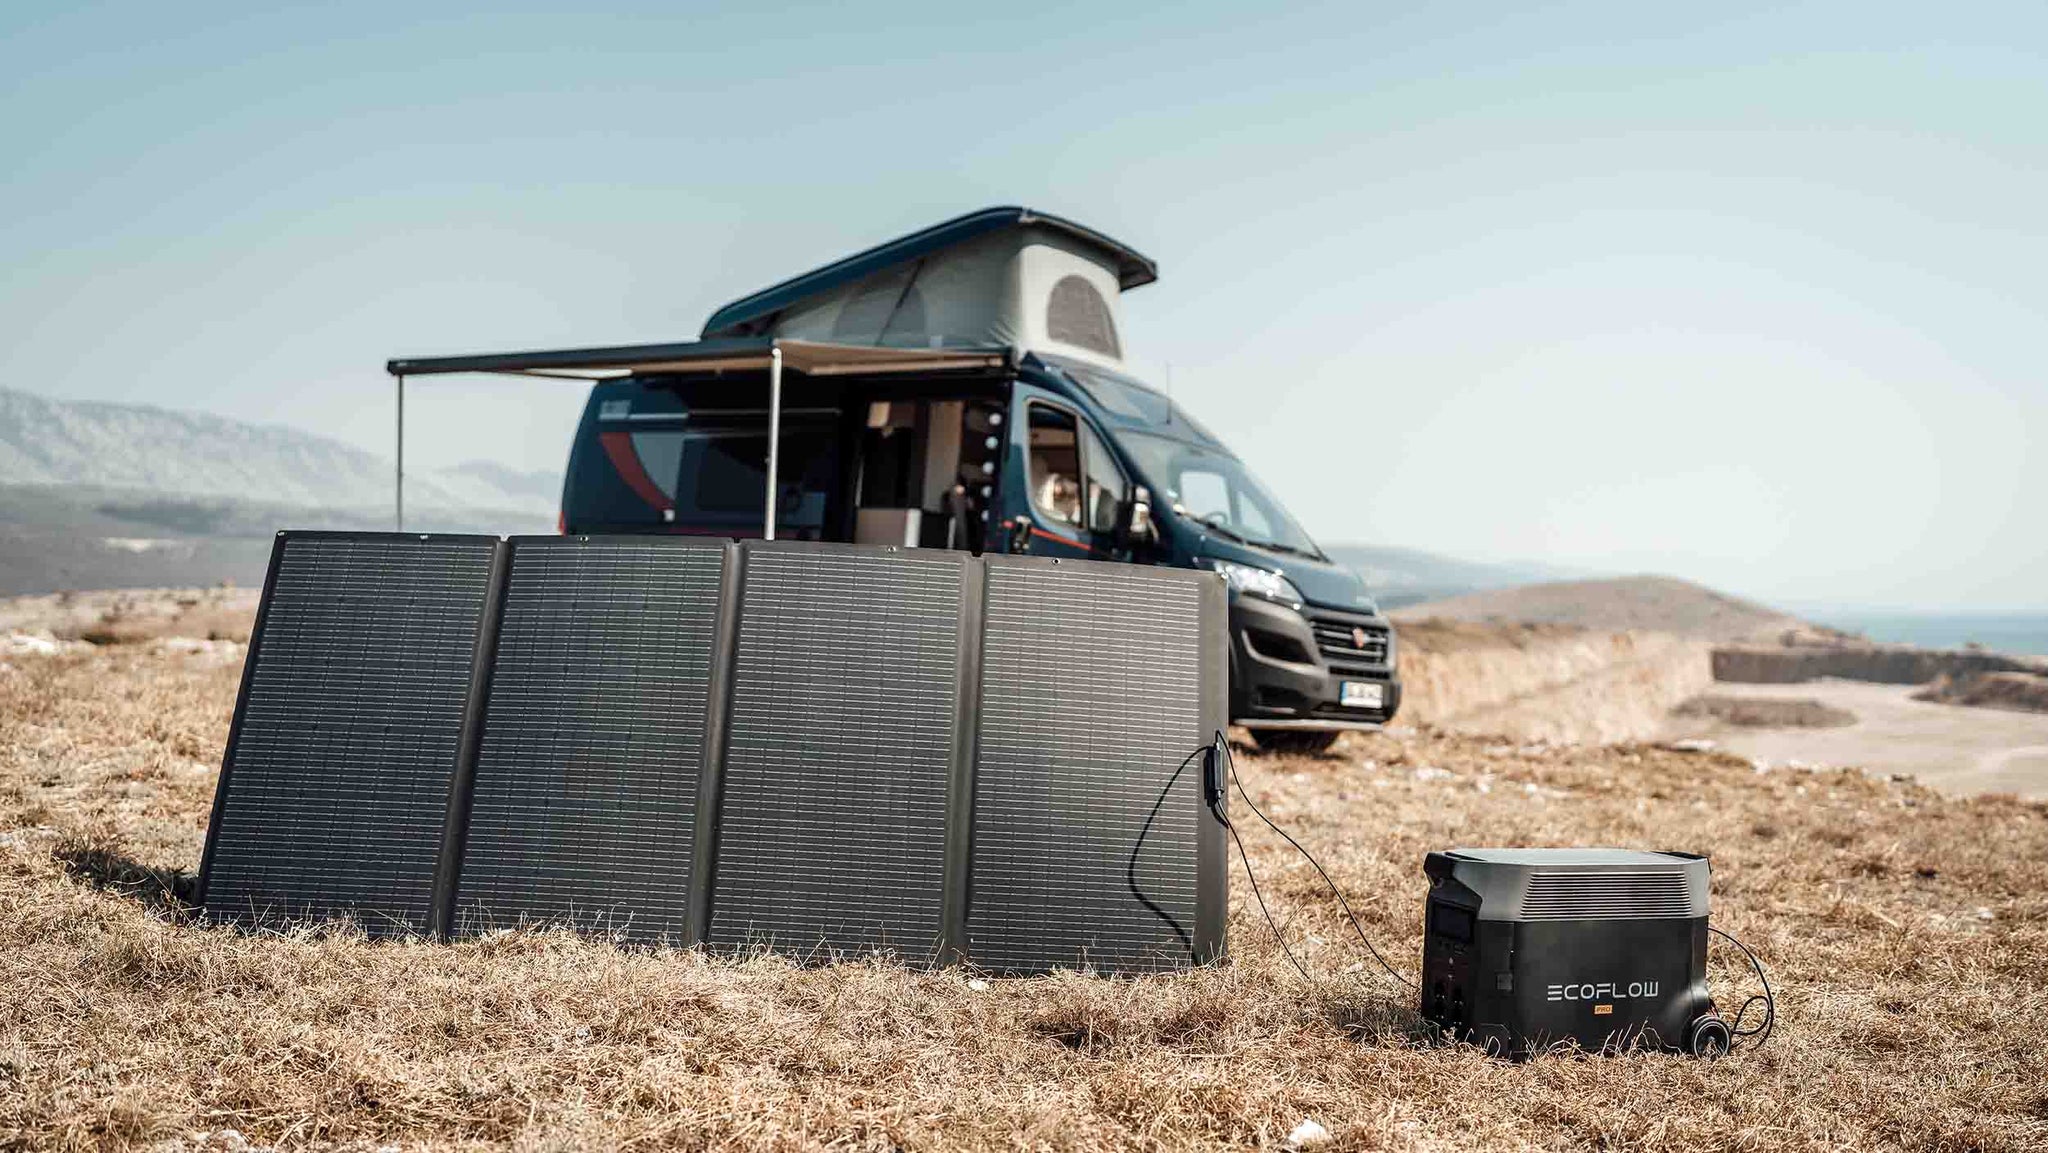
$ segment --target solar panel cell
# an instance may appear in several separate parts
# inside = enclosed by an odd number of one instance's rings
[[[788,544],[748,545],[735,654],[708,939],[726,948],[762,943],[804,955],[890,949],[919,962],[935,956],[941,933],[949,773],[954,755],[964,554]]]
[[[455,908],[458,933],[525,923],[556,923],[644,942],[685,940],[710,674],[725,548],[718,542],[636,536],[514,539],[476,765]]]
[[[1126,566],[989,558],[986,580],[966,942],[969,959],[990,969],[1028,972],[1069,965],[1124,971],[1183,967],[1204,953],[1202,765],[1187,758],[1208,740],[1215,704],[1205,698],[1202,575]]]
[[[280,536],[223,769],[202,872],[203,902],[210,916],[252,925],[354,917],[372,934],[423,932],[428,926],[439,847],[469,692],[472,666],[498,542],[491,537],[292,533]]]

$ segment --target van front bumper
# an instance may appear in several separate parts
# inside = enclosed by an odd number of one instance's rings
[[[1231,651],[1231,722],[1254,728],[1332,731],[1376,729],[1391,720],[1399,709],[1402,688],[1396,671],[1395,639],[1392,625],[1382,617],[1305,606],[1300,612],[1253,596],[1233,596],[1230,615]],[[1342,705],[1342,684],[1347,681],[1382,684],[1382,706],[1375,710]]]

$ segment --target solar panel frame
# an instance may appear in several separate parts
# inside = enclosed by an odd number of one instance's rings
[[[1185,762],[1227,724],[1227,597],[1219,577],[1207,572],[1025,556],[983,557],[987,572],[975,695],[982,700],[971,780],[972,832],[961,940],[968,961],[996,971],[1025,973],[1065,966],[1124,972],[1156,971],[1206,963],[1223,956],[1228,874],[1221,826],[1208,811],[1201,756]],[[1169,708],[1162,700],[1117,700],[1104,689],[1136,672],[1155,686],[1174,680],[1173,671],[1115,666],[1117,644],[1171,643],[1160,630],[1183,625],[1177,657],[1194,663],[1192,682],[1174,723],[1146,735],[1148,711]],[[1145,773],[1147,784],[1094,786],[1094,775],[1128,769]],[[1060,675],[1063,657],[1092,650],[1099,659],[1068,681]],[[1119,627],[1150,614],[1150,633],[1118,637]],[[1113,751],[1091,749],[1093,734],[1104,729],[1117,735]],[[1048,687],[1035,701],[1023,691],[1035,678]],[[1057,715],[1063,706],[1081,710],[1084,718]],[[1184,621],[1168,602],[1175,597],[1188,612]],[[1143,766],[1121,763],[1130,756],[1151,757]],[[1183,887],[1173,869],[1185,867],[1191,874]]]
[[[448,842],[452,869],[444,924],[459,934],[518,924],[556,922],[642,944],[691,942],[699,798],[711,715],[717,712],[716,651],[736,550],[730,543],[703,538],[640,534],[511,537],[492,658],[480,677],[481,720]]]
[[[882,950],[917,965],[937,961],[946,950],[947,854],[955,812],[953,781],[960,754],[959,677],[968,572],[977,562],[961,552],[805,542],[742,542],[742,570],[721,762],[717,771],[717,833],[705,941],[723,952],[766,946],[812,959]],[[773,694],[802,690],[804,667],[790,662],[794,628],[849,629],[837,651],[871,664],[838,684],[808,682],[818,698],[795,703],[812,714],[777,709]],[[887,596],[871,607],[890,616],[895,632],[850,625],[860,617],[845,596]],[[862,745],[820,725],[835,711],[867,727]],[[877,671],[920,689],[883,704],[871,675]],[[828,571],[833,590],[803,583]],[[830,781],[818,777],[823,762],[835,756]],[[781,790],[775,804],[765,802],[763,788]]]
[[[896,855],[881,866],[875,844],[829,843],[782,879],[792,915],[839,918],[840,940],[774,939],[775,947],[818,956],[883,947],[913,963],[966,961],[1005,971],[1036,972],[1075,960],[1043,950],[974,948],[977,854],[1006,834],[1001,821],[976,806],[1005,787],[983,773],[990,719],[984,709],[992,600],[1014,576],[1056,574],[1095,585],[1100,597],[1075,619],[1112,620],[1161,613],[1159,589],[1192,587],[1198,724],[1182,725],[1190,752],[1227,724],[1227,604],[1222,581],[1210,573],[1074,560],[800,542],[734,542],[644,535],[566,538],[293,531],[279,534],[266,577],[202,856],[199,884],[201,905],[212,899],[223,828],[232,814],[236,765],[279,605],[280,574],[293,547],[324,541],[409,545],[461,543],[489,554],[468,653],[466,688],[436,843],[418,845],[434,862],[424,915],[416,908],[372,930],[445,934],[455,926],[474,813],[476,779],[498,662],[506,602],[520,551],[614,547],[699,549],[721,555],[703,694],[698,763],[682,787],[695,793],[679,943],[737,949],[763,937],[735,920],[745,905],[729,882],[762,858],[755,843],[762,809],[729,796],[736,708],[748,693],[778,695],[806,677],[804,662],[749,671],[743,632],[750,611],[756,624],[786,616],[776,628],[822,630],[808,640],[860,652],[872,664],[908,631],[926,633],[906,658],[925,665],[894,698],[861,687],[873,668],[841,661],[842,683],[873,698],[856,722],[880,725],[869,747],[895,755],[915,745],[915,757],[851,777],[900,812],[877,817],[832,791],[842,778],[811,782],[811,750],[783,750],[784,768],[796,766],[775,806],[821,805],[846,820],[880,820],[871,835]],[[1153,971],[1222,957],[1228,866],[1221,827],[1205,809],[1199,761],[1174,788],[1165,818],[1183,829],[1192,815],[1195,881],[1185,954],[1138,957],[1107,951],[1092,960],[1113,971]],[[865,567],[918,575],[907,585],[874,584],[871,610],[896,616],[895,632],[875,632],[858,612],[836,618],[761,576],[793,564],[819,566],[813,585],[858,587]],[[759,734],[744,737],[739,767],[742,789],[759,785]],[[863,859],[870,902],[848,912],[846,865]],[[1043,634],[1032,643],[1063,647],[1058,621],[1009,621]],[[866,756],[828,732],[810,734],[829,755]],[[1076,892],[1076,904],[1114,902]],[[661,937],[676,941],[672,915]]]
[[[210,917],[249,926],[350,916],[372,935],[428,934],[433,928],[442,839],[465,727],[474,703],[473,674],[488,639],[483,614],[503,561],[499,538],[461,534],[409,534],[293,530],[277,533],[238,692],[201,858],[197,901]],[[461,645],[461,671],[443,667],[421,673],[444,683],[409,698],[401,716],[389,694],[321,700],[353,672],[429,659],[426,653],[392,648],[407,639],[387,618],[351,618],[357,643],[387,649],[314,660],[318,629],[340,624],[335,608],[362,594],[371,604],[402,591],[425,616],[412,623],[440,629],[444,641]],[[311,775],[329,764],[292,762],[287,753],[304,709],[340,709],[347,723],[320,751],[346,759],[347,775]],[[440,732],[421,757],[410,754],[421,746],[379,745],[368,729],[381,721],[387,738],[393,725]],[[380,876],[333,841],[362,837],[391,867]],[[362,546],[361,571],[327,571],[320,554],[349,555],[350,546]],[[439,585],[391,579],[408,565],[441,567]],[[275,849],[297,834],[300,859],[286,867]],[[223,905],[223,864],[241,891],[233,908]],[[405,837],[408,825],[435,829],[432,838]],[[237,828],[237,808],[247,808],[253,827]],[[316,694],[312,702],[290,697],[296,687]],[[377,829],[365,823],[379,816],[397,823]]]

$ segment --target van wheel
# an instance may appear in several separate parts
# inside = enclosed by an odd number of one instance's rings
[[[1320,730],[1268,729],[1250,728],[1248,731],[1260,748],[1274,753],[1296,755],[1314,755],[1327,752],[1333,747],[1341,733],[1334,730]]]

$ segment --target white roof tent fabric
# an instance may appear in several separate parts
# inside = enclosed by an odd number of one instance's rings
[[[1154,262],[1112,238],[1063,218],[1018,206],[970,213],[815,269],[726,305],[706,320],[704,338],[766,335],[858,345],[929,348],[999,345],[1048,350],[1114,365],[1123,359],[1116,308],[1121,293],[1158,279]]]
[[[782,371],[786,367],[813,377],[957,370],[1013,364],[1021,348],[1041,349],[1115,367],[1123,360],[1116,305],[1121,292],[1157,280],[1157,265],[1125,245],[1080,224],[1026,208],[1008,206],[970,213],[850,256],[732,302],[711,315],[698,342],[393,360],[386,363],[397,384],[397,525],[403,527],[404,382],[408,376],[476,372],[591,380],[658,373],[768,372],[770,396],[766,536],[773,540]]]

